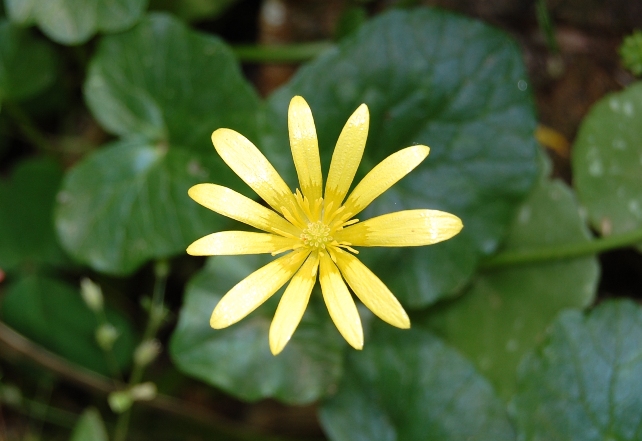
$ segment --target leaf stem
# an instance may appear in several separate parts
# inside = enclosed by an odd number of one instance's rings
[[[623,233],[579,243],[564,244],[533,249],[517,250],[502,252],[482,262],[480,266],[483,269],[499,269],[510,266],[536,263],[581,257],[595,254],[619,248],[630,246],[642,242],[642,227],[638,229]]]
[[[320,41],[316,42],[302,43],[283,45],[241,45],[233,46],[232,48],[237,58],[242,62],[271,63],[298,63],[306,61],[315,57],[333,45],[328,41]]]
[[[29,142],[39,150],[42,152],[50,152],[55,150],[45,135],[40,131],[35,123],[31,119],[27,113],[22,110],[16,103],[6,102],[2,104],[2,108],[12,120],[27,140]]]

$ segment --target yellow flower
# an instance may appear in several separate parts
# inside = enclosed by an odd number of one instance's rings
[[[218,129],[211,135],[215,148],[227,165],[259,195],[273,210],[266,207],[228,188],[213,184],[198,184],[189,190],[190,197],[200,204],[218,213],[256,228],[264,232],[227,231],[210,234],[192,243],[186,251],[192,255],[230,255],[289,252],[251,274],[232,288],[219,302],[212,313],[210,324],[215,329],[225,328],[239,321],[258,307],[290,280],[279,304],[269,331],[269,345],[274,356],[282,351],[294,332],[304,313],[318,273],[323,296],[330,315],[338,330],[350,345],[357,349],[363,347],[363,331],[358,311],[346,283],[363,303],[378,317],[396,327],[409,328],[410,322],[406,312],[384,283],[354,256],[357,252],[352,246],[378,246],[393,247],[429,245],[448,239],[458,233],[462,227],[461,219],[451,214],[433,210],[406,210],[379,216],[359,223],[354,217],[367,207],[371,202],[412,170],[427,157],[430,148],[420,145],[406,148],[388,157],[367,174],[346,199],[365,147],[369,124],[369,110],[364,103],[352,114],[341,132],[334,151],[324,193],[316,130],[310,108],[302,97],[296,95],[290,102],[288,116],[289,132],[292,154],[300,185],[294,194],[262,153],[245,137],[230,129]]]

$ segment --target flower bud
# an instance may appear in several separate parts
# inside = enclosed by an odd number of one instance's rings
[[[141,343],[136,349],[134,353],[134,361],[136,365],[145,366],[154,361],[159,354],[161,350],[161,346],[158,340],[147,340]]]
[[[124,412],[128,410],[133,404],[134,400],[130,391],[128,390],[122,390],[113,392],[108,395],[108,403],[113,412],[119,414]]]
[[[156,385],[152,382],[146,382],[134,386],[129,390],[131,398],[135,401],[149,401],[155,398],[157,394],[157,389]]]
[[[81,287],[81,294],[84,301],[89,308],[90,309],[95,312],[100,312],[103,307],[103,298],[102,291],[99,285],[96,284],[88,278],[83,278],[80,283]]]
[[[96,340],[100,348],[105,351],[110,351],[112,348],[114,343],[117,339],[119,335],[118,330],[111,324],[107,323],[100,326],[97,328],[95,336]]]

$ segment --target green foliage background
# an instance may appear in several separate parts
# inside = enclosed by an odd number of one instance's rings
[[[246,403],[269,398],[288,405],[316,403],[324,433],[330,440],[641,440],[642,436],[642,310],[632,301],[608,301],[593,308],[600,273],[596,255],[601,243],[588,226],[603,235],[635,233],[642,225],[642,85],[635,84],[597,104],[582,126],[573,150],[574,188],[550,177],[550,163],[533,137],[537,125],[532,92],[519,47],[505,33],[479,21],[436,9],[389,10],[371,19],[299,69],[291,80],[264,100],[259,97],[227,43],[190,25],[188,20],[219,14],[230,2],[154,2],[166,12],[150,12],[145,0],[80,0],[30,1],[4,0],[5,18],[0,19],[0,121],[22,132],[39,153],[15,161],[0,185],[0,267],[7,277],[1,288],[0,315],[7,325],[68,362],[107,376],[114,371],[93,335],[100,322],[81,300],[78,281],[86,275],[103,283],[107,320],[119,330],[112,354],[118,369],[129,373],[135,345],[144,329],[158,331],[139,322],[146,315],[117,290],[150,278],[150,263],[169,260],[172,288],[185,295],[165,316],[177,321],[165,329],[172,369]],[[222,126],[242,132],[262,150],[294,190],[295,178],[287,136],[287,105],[293,95],[304,95],[314,113],[324,171],[343,123],[360,103],[368,104],[371,115],[370,135],[357,179],[391,153],[413,144],[428,144],[432,151],[424,163],[366,210],[363,219],[398,209],[427,208],[449,211],[462,218],[465,228],[456,238],[437,245],[415,249],[364,250],[359,256],[385,281],[411,315],[413,330],[391,329],[362,309],[367,339],[362,353],[349,349],[332,324],[317,291],[290,345],[276,358],[268,351],[267,332],[279,295],[241,322],[220,332],[209,328],[210,311],[230,288],[266,260],[262,257],[214,257],[199,270],[200,261],[183,255],[188,244],[203,235],[230,227],[230,222],[189,200],[186,189],[200,182],[214,182],[255,197],[215,153],[209,134]],[[30,125],[32,120],[58,112],[72,112],[85,107],[103,131],[102,145],[85,148],[72,161],[56,153],[74,145],[70,139],[55,148]],[[102,411],[88,407],[69,436],[75,441],[109,439],[105,424],[116,419],[101,401]],[[67,84],[69,45],[81,55],[79,88],[71,91]],[[570,248],[572,252],[519,264],[510,256]],[[0,140],[0,155],[14,141]]]

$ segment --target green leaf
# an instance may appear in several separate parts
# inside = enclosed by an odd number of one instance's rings
[[[371,257],[380,262],[376,271],[406,306],[422,307],[459,290],[473,274],[478,260],[496,249],[520,202],[532,187],[537,172],[536,147],[533,137],[536,121],[521,52],[507,35],[480,22],[438,10],[418,8],[411,11],[392,11],[375,18],[332,49],[299,70],[291,82],[270,97],[267,121],[261,147],[293,185],[295,176],[290,158],[273,155],[288,146],[286,120],[288,103],[293,95],[301,95],[310,103],[319,137],[322,161],[326,170],[337,138],[349,115],[363,102],[370,108],[370,129],[367,146],[358,176],[362,176],[388,155],[407,146],[421,143],[431,147],[431,154],[416,170],[372,204],[361,219],[386,212],[410,208],[431,208],[451,212],[463,219],[464,229],[457,237],[442,244],[414,249],[387,250]]]
[[[637,82],[621,92],[607,95],[594,106],[583,121],[572,150],[572,161],[574,184],[581,202],[587,209],[588,217],[593,227],[605,235],[625,232],[642,227],[642,82]]]
[[[28,31],[11,24],[5,20],[0,19],[0,102],[6,100],[19,100],[27,98],[41,91],[53,83],[57,75],[55,53],[52,47],[46,42],[36,38]]]
[[[21,162],[14,170],[11,179],[5,182],[0,182],[0,248],[0,268],[5,271],[17,269],[21,266],[29,266],[41,264],[56,265],[64,264],[67,260],[58,244],[53,226],[53,208],[55,201],[55,195],[62,178],[62,171],[55,162],[45,159],[34,159]]]
[[[95,116],[105,127],[126,140],[85,159],[66,176],[56,217],[56,224],[63,244],[74,257],[100,271],[126,275],[149,259],[162,258],[184,251],[190,242],[221,227],[226,220],[193,202],[186,194],[191,185],[212,181],[247,193],[241,182],[216,154],[210,140],[211,132],[222,126],[235,128],[249,135],[255,132],[259,105],[258,97],[243,78],[236,62],[228,48],[216,38],[192,32],[181,23],[166,15],[156,14],[148,17],[130,31],[103,38],[90,67],[85,89],[85,97]]]
[[[150,4],[150,8],[167,11],[187,21],[196,21],[213,18],[220,16],[224,11],[239,0],[183,0],[179,1],[171,0],[151,0]]]
[[[595,256],[568,260],[508,267],[481,273],[460,298],[438,306],[430,312],[424,322],[469,357],[490,380],[503,398],[508,399],[515,390],[516,370],[521,357],[543,339],[548,325],[562,309],[572,307],[585,307],[593,302],[599,277],[599,267]],[[520,209],[510,229],[503,250],[510,251],[573,242],[585,242],[590,239],[572,192],[563,182],[542,179]]]
[[[72,361],[95,371],[105,374],[109,373],[106,357],[95,341],[95,331],[98,325],[97,319],[82,300],[78,290],[64,283],[45,276],[32,275],[20,279],[7,287],[2,303],[2,319],[19,332],[50,350]],[[106,313],[108,321],[118,330],[119,336],[113,347],[114,356],[120,368],[125,368],[130,362],[134,347],[134,335],[131,327],[124,317],[107,307]]]
[[[71,435],[70,441],[108,441],[108,435],[100,413],[95,408],[89,408],[83,412],[83,413],[79,419]]]
[[[224,330],[215,330],[209,327],[209,319],[213,309],[226,292],[245,277],[268,261],[264,256],[227,256],[210,258],[205,269],[194,278],[188,286],[185,303],[182,307],[177,328],[172,337],[170,348],[171,355],[180,370],[247,401],[271,397],[290,404],[300,404],[312,402],[334,390],[341,372],[341,355],[345,345],[328,316],[318,293],[314,294],[302,321],[292,339],[281,354],[273,356],[269,350],[268,331],[279,295],[274,296],[269,302],[238,323]]]
[[[58,206],[55,214],[57,230],[62,244],[73,257],[99,271],[114,274],[129,274],[149,259],[164,258],[183,251],[192,241],[223,226],[226,219],[199,206],[188,197],[187,190],[193,185],[214,180],[211,172],[218,166],[212,159],[202,157],[181,149],[172,149],[151,145],[140,140],[130,140],[111,145],[86,158],[67,173],[58,197]]]
[[[350,351],[345,373],[336,396],[323,403],[320,412],[320,421],[329,438],[334,441],[406,440],[443,441],[457,440],[480,441],[516,440],[502,402],[496,397],[491,387],[472,365],[454,350],[426,331],[418,329],[400,330],[377,324],[368,338],[363,352]]]
[[[107,130],[121,136],[143,135],[152,140],[191,147],[209,155],[215,155],[211,142],[211,134],[216,128],[225,127],[235,129],[251,139],[255,136],[259,105],[257,94],[242,76],[238,64],[229,48],[217,38],[191,31],[183,24],[167,15],[154,14],[147,17],[133,29],[124,33],[103,38],[91,63],[84,89],[86,101],[94,115]]]
[[[74,45],[86,42],[97,32],[117,32],[129,28],[139,20],[145,11],[147,0],[49,0],[45,1],[37,0],[4,0],[8,15],[12,21],[24,24],[35,22],[48,37],[59,43],[67,45]]]
[[[642,436],[642,353],[642,308],[629,300],[607,301],[586,315],[578,311],[569,311],[562,314],[555,323],[546,342],[524,360],[519,369],[518,392],[511,406],[522,439],[526,441],[537,440],[558,441],[592,441],[639,440]]]

